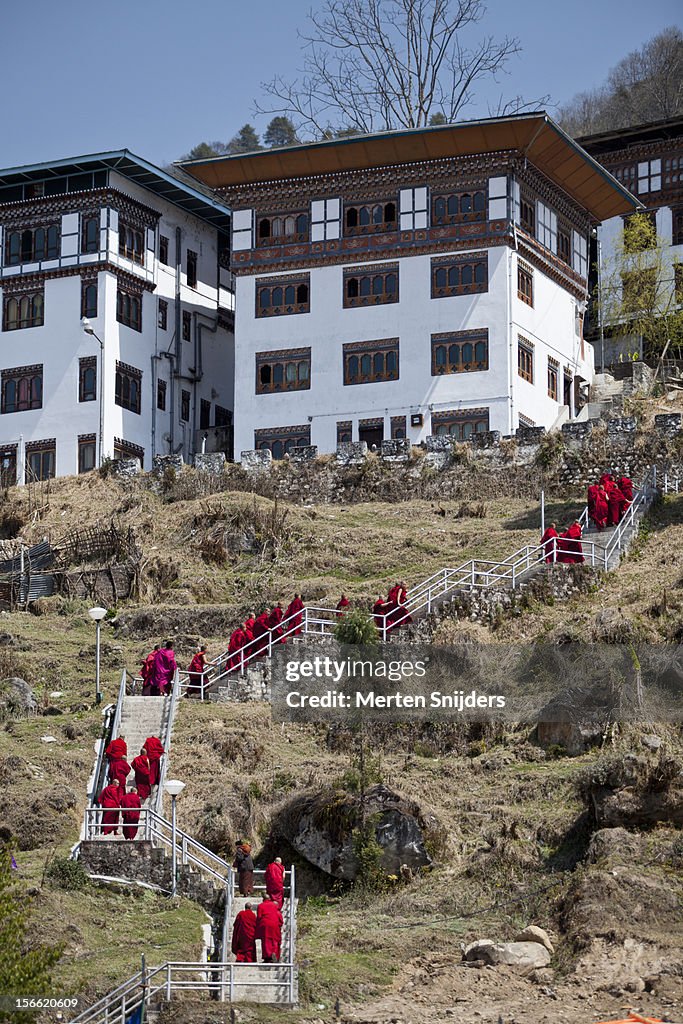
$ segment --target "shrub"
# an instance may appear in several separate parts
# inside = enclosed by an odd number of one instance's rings
[[[354,609],[344,614],[342,618],[336,625],[334,631],[334,636],[338,643],[356,646],[373,646],[378,644],[378,631],[372,619],[368,617],[367,613],[359,609]]]
[[[54,888],[70,891],[83,891],[90,883],[89,876],[79,861],[62,858],[54,858],[46,869],[45,877]]]

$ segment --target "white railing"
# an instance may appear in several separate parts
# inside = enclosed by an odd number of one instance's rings
[[[93,802],[101,790],[104,781],[102,777],[106,766],[105,750],[108,745],[107,736],[111,740],[117,738],[120,725],[123,701],[126,691],[127,676],[125,668],[122,673],[116,705],[113,705],[113,718],[105,719],[103,727],[103,736],[101,741],[93,777],[92,789],[88,794],[89,801]]]
[[[163,735],[160,739],[166,753],[160,764],[160,775],[152,806],[154,811],[159,815],[163,809],[164,786],[166,775],[174,720],[178,701],[181,691],[180,672],[176,669],[173,680],[173,684],[170,699],[164,700],[165,726],[163,730]]]

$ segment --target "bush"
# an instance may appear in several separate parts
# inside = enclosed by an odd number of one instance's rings
[[[89,876],[79,861],[62,858],[54,858],[46,869],[45,877],[54,888],[70,891],[83,891],[90,883]]]
[[[372,619],[368,617],[367,613],[359,609],[354,609],[344,614],[342,618],[335,627],[334,636],[338,643],[347,645],[360,646],[373,646],[378,644],[378,631]]]

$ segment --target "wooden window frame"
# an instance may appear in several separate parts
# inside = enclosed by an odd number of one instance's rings
[[[117,305],[116,316],[117,322],[138,332],[142,332],[142,293],[137,291],[130,290],[119,285],[117,289]]]
[[[43,408],[44,374],[43,364],[32,364],[32,365],[2,370],[0,375],[1,397],[0,410],[2,414],[8,414],[37,410]]]
[[[93,433],[88,435],[79,435],[78,440],[78,474],[93,471],[97,466],[97,446],[96,437]],[[83,466],[85,452],[92,450],[92,466]]]
[[[4,240],[5,251],[4,266],[16,266],[59,259],[61,255],[61,223],[52,222],[38,225],[28,228],[6,228]]]
[[[16,485],[17,481],[17,465],[18,445],[14,444],[0,446],[0,489],[5,489]]]
[[[99,214],[83,214],[81,220],[81,254],[97,254],[100,250],[100,218]],[[90,237],[91,233],[91,227],[94,237]]]
[[[25,482],[40,481],[54,478],[56,473],[56,438],[26,443],[25,455]],[[40,472],[36,475],[30,461],[36,456],[40,456]],[[47,473],[45,473],[45,461],[47,465]]]
[[[198,280],[198,253],[190,249],[186,249],[186,274],[187,286],[193,290],[197,288]]]
[[[672,245],[683,245],[683,208],[672,208]]]
[[[398,196],[392,198],[344,204],[342,220],[344,237],[351,237],[398,231],[399,221],[399,211]],[[393,219],[386,216],[392,212],[393,206]],[[381,221],[377,215],[381,210]],[[350,224],[350,219],[356,222]]]
[[[376,305],[395,303],[399,301],[399,263],[388,265],[370,265],[363,267],[346,268],[343,273],[343,308],[359,308]]]
[[[158,308],[157,325],[159,330],[167,331],[168,322],[168,304],[167,300],[159,298],[158,303]]]
[[[401,416],[390,416],[390,433],[391,439],[407,439],[407,419],[405,415]]]
[[[431,299],[483,293],[488,292],[489,279],[488,274],[488,252],[478,252],[466,254],[433,258],[431,262]]]
[[[517,285],[518,289],[517,294],[518,299],[533,309],[534,303],[534,277],[532,269],[518,261],[517,272]]]
[[[489,432],[490,417],[488,408],[474,408],[476,409],[448,410],[431,413],[431,430],[433,435],[440,436],[451,436],[454,441],[463,442],[467,441],[473,436],[479,433]]]
[[[161,264],[167,266],[169,265],[169,237],[161,235],[159,237],[159,252],[158,259]]]
[[[255,289],[255,316],[260,319],[273,316],[301,314],[310,312],[310,273],[301,275],[288,275],[282,278],[275,278],[257,279]]]
[[[192,315],[190,311],[184,310],[182,313],[182,340],[190,342],[192,333]]]
[[[536,237],[536,216],[535,201],[528,196],[520,193],[519,210],[519,219],[520,227],[529,235],[534,238]]]
[[[399,381],[400,371],[399,338],[393,338],[343,344],[343,386],[353,386],[361,384]],[[395,365],[393,370],[388,370],[389,356],[395,357],[390,361]]]
[[[431,200],[431,222],[434,226],[460,223],[479,222],[488,220],[488,209],[487,190],[486,186],[482,185],[468,189],[433,194]]]
[[[439,333],[431,335],[431,372],[432,376],[485,371],[489,369],[489,345],[488,328],[477,330]],[[480,347],[484,347],[483,356]],[[470,356],[469,360],[463,357]],[[478,354],[482,357],[478,359]],[[458,358],[454,359],[455,354]]]
[[[564,226],[558,225],[557,236],[557,254],[559,259],[568,266],[571,267],[571,230]]]
[[[518,376],[532,385],[534,384],[534,348],[532,344],[524,339],[518,338]]]
[[[88,356],[79,358],[79,375],[78,398],[79,403],[93,401],[97,400],[98,377],[97,356]],[[92,389],[86,386],[86,376],[91,370],[94,376]]]
[[[96,318],[98,314],[98,283],[96,278],[84,278],[81,284],[81,316],[91,320]]]
[[[166,412],[167,381],[161,378],[157,378],[157,394],[156,401],[158,411]]]
[[[683,184],[683,154],[680,153],[667,156],[662,159],[662,187],[668,189],[672,188],[677,189]]]
[[[5,294],[3,298],[3,331],[7,332],[43,326],[45,321],[44,312],[44,288],[29,291]]]
[[[142,371],[118,360],[116,364],[115,387],[115,404],[128,411],[141,415]],[[135,390],[131,387],[135,383]]]
[[[310,423],[303,425],[257,429],[254,433],[254,447],[258,450],[270,450],[274,459],[283,458],[292,447],[310,446]]]
[[[310,235],[310,218],[308,212],[302,209],[295,211],[262,214],[256,218],[257,248],[305,243],[309,241]],[[262,231],[268,232],[262,235]],[[286,229],[294,228],[290,231]]]
[[[304,348],[281,350],[273,352],[256,352],[255,357],[255,394],[262,394],[281,393],[291,391],[309,390],[311,386],[311,347]],[[289,367],[293,367],[294,372],[287,380]],[[270,380],[264,380],[267,375],[268,369]],[[302,366],[306,368],[306,372],[302,372]]]
[[[548,356],[547,367],[547,389],[548,397],[557,402],[559,401],[559,362]]]
[[[353,426],[352,421],[338,421],[336,424],[336,444],[348,443],[352,443],[353,435]]]
[[[119,255],[141,266],[144,266],[145,242],[145,231],[144,227],[137,226],[128,222],[124,219],[119,218],[118,232],[119,236]]]
[[[114,437],[113,456],[115,460],[121,459],[134,458],[139,459],[141,468],[144,468],[144,448],[134,443],[121,438]]]
[[[191,392],[181,388],[180,417],[181,422],[190,422],[191,402]]]

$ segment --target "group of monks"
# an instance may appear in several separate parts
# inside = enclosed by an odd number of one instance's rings
[[[159,738],[153,736],[147,738],[138,755],[129,763],[127,745],[124,737],[119,737],[111,741],[105,751],[108,764],[108,785],[102,789],[96,802],[103,808],[102,821],[102,835],[117,835],[120,818],[124,839],[134,840],[137,833],[142,803],[150,796],[153,787],[159,784],[160,772],[160,760],[165,751]],[[127,789],[127,780],[132,771],[134,776],[134,784]]]
[[[617,526],[630,506],[633,499],[633,484],[631,479],[626,476],[615,477],[611,472],[604,472],[598,483],[589,485],[587,493],[588,514],[598,530],[602,530],[607,526]]]
[[[407,587],[405,582],[401,581],[389,589],[386,599],[380,594],[373,606],[373,615],[375,624],[381,631],[386,627],[387,636],[395,628],[413,622],[412,618],[406,609],[407,601]]]
[[[545,563],[584,563],[584,556],[581,542],[582,534],[582,528],[578,520],[574,521],[562,534],[558,532],[556,523],[551,523],[542,535],[540,544],[545,547]]]
[[[142,695],[164,696],[170,694],[172,689],[174,676],[178,668],[172,642],[168,639],[163,645],[157,644],[154,648],[145,658],[141,666],[142,690]]]
[[[231,947],[237,962],[253,963],[257,962],[256,940],[261,940],[263,963],[276,963],[280,962],[282,936],[285,868],[278,856],[267,867],[265,873],[265,895],[254,913],[253,902],[247,902],[244,909],[235,916]],[[249,896],[253,893],[253,874],[254,870],[250,844],[240,840],[236,845],[236,857],[233,865],[237,870],[240,895]]]

